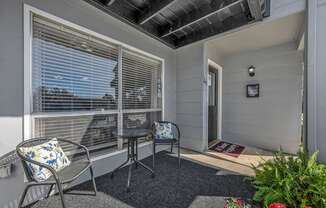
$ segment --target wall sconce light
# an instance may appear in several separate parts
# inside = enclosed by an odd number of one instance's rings
[[[254,77],[255,75],[255,67],[254,66],[250,66],[248,69],[248,73],[250,77]]]

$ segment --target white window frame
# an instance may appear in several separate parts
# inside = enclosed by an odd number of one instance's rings
[[[34,119],[37,118],[51,117],[78,116],[88,115],[111,114],[123,115],[123,113],[131,113],[154,112],[161,111],[161,117],[164,121],[164,101],[165,93],[164,84],[165,60],[162,58],[149,53],[101,34],[98,33],[76,24],[68,21],[61,18],[28,5],[24,3],[24,107],[23,130],[23,140],[31,139],[33,137],[34,125]],[[74,112],[66,112],[42,113],[32,114],[33,105],[32,84],[32,38],[33,40],[32,31],[33,33],[32,24],[32,15],[34,14],[45,17],[80,31],[119,46],[119,77],[119,94],[122,89],[122,84],[120,74],[122,74],[122,49],[127,49],[157,60],[161,62],[161,79],[162,107],[155,109],[144,109],[124,110],[119,107],[117,110],[113,110],[81,112],[76,111]],[[121,118],[117,120],[122,122],[117,125],[120,130],[123,123]],[[122,99],[117,102],[122,102]]]

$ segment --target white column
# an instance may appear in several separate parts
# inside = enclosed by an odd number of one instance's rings
[[[306,47],[307,55],[306,67],[307,83],[307,138],[308,148],[311,153],[317,150],[320,150],[319,160],[326,163],[326,90],[326,23],[326,0],[307,0],[307,12],[308,16],[307,37],[307,49]]]

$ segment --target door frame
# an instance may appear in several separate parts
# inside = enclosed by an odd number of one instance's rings
[[[222,70],[223,68],[218,64],[210,59],[208,59],[207,66],[207,78],[209,74],[209,66],[213,67],[217,72],[218,77],[217,82],[218,91],[216,92],[217,100],[217,137],[219,137],[215,139],[220,140],[222,140]],[[205,103],[208,109],[208,102],[209,96],[208,91],[209,93],[209,87],[207,82],[207,96],[206,103]],[[206,119],[208,119],[208,112],[207,110]],[[208,124],[206,128],[208,132]],[[207,138],[207,145],[208,143],[208,136]]]

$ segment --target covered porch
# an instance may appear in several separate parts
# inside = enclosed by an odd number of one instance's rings
[[[3,131],[0,135],[0,170],[6,170],[5,175],[0,178],[0,208],[18,208],[23,190],[31,183],[40,183],[31,169],[31,147],[46,149],[42,143],[28,146],[25,157],[17,157],[21,144],[39,138],[48,139],[60,147],[59,155],[65,155],[69,161],[68,166],[56,169],[50,163],[50,176],[44,180],[61,178],[55,174],[68,169],[70,164],[81,162],[88,157],[87,168],[91,167],[89,173],[84,170],[74,175],[74,181],[61,184],[58,179],[50,186],[36,186],[25,192],[22,204],[30,208],[61,207],[66,203],[66,207],[125,208],[225,208],[229,202],[250,204],[251,208],[260,207],[264,200],[253,201],[257,188],[253,182],[258,166],[275,158],[275,153],[281,149],[288,156],[295,156],[301,145],[307,150],[315,150],[307,139],[306,79],[306,39],[307,30],[306,5],[304,0],[191,0],[187,1],[177,0],[154,1],[148,0],[58,0],[54,1],[6,0],[0,3],[0,24],[8,28],[0,32],[0,103],[0,126]],[[94,189],[96,195],[88,195]],[[140,130],[144,133],[134,136]],[[113,174],[117,167],[122,167]],[[57,159],[49,162],[56,163]]]

